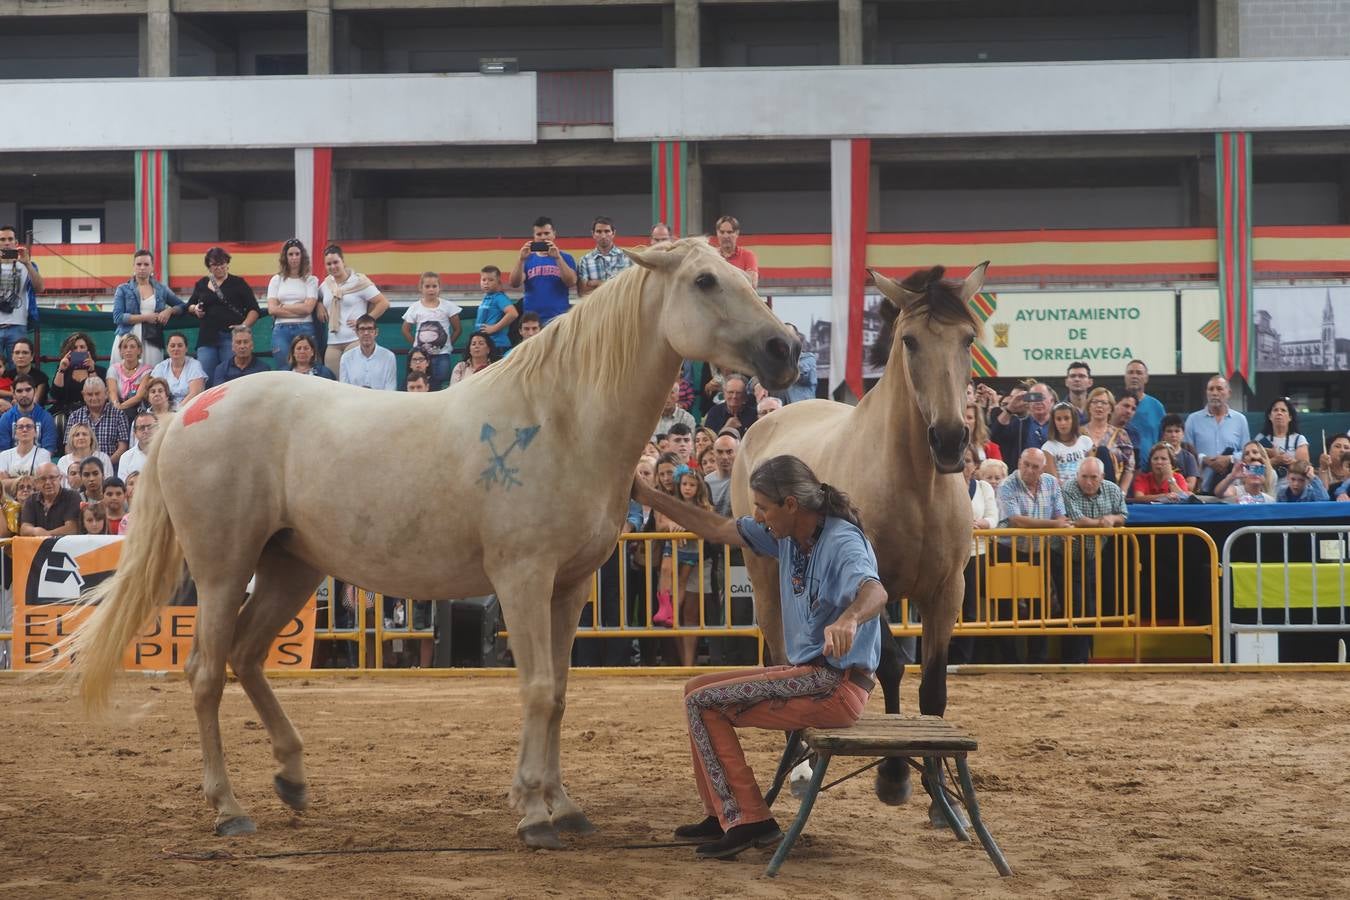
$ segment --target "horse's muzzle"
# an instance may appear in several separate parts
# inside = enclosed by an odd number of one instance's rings
[[[766,341],[761,351],[755,355],[759,359],[760,379],[770,389],[783,389],[795,382],[799,375],[797,367],[801,349],[801,341],[775,336]]]
[[[964,456],[968,445],[969,437],[968,429],[963,424],[957,427],[944,427],[930,426],[927,433],[930,450],[937,471],[942,474],[950,474],[962,472],[964,468]]]

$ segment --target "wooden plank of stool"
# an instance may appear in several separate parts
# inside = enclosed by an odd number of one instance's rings
[[[807,728],[802,733],[803,740],[813,749],[837,755],[860,756],[938,755],[973,752],[978,748],[977,740],[941,718],[933,716],[908,717],[890,715],[863,717],[850,727],[837,729]]]

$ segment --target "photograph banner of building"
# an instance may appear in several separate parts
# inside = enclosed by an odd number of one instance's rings
[[[1253,292],[1257,351],[1257,370],[1270,372],[1345,371],[1350,365],[1350,287],[1342,286],[1257,287]],[[1212,290],[1186,290],[1181,293],[1182,368],[1184,373],[1211,373],[1217,371],[1219,363],[1218,294]]]
[[[1177,374],[1176,295],[1174,291],[1118,291],[1048,292],[982,292],[975,300],[976,315],[985,320],[985,334],[972,351],[972,374],[976,377],[1047,377],[1061,375],[1071,361],[1086,361],[1095,375],[1120,376],[1131,358],[1147,358],[1152,373],[1162,375]],[[830,298],[821,296],[774,296],[774,312],[805,334],[807,347],[817,352],[819,376],[829,376]],[[869,294],[864,301],[863,344],[869,350],[882,325],[877,310],[881,297]],[[866,378],[880,377],[880,371],[869,366],[863,371]]]

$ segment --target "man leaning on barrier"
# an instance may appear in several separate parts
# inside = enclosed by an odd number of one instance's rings
[[[697,788],[708,816],[701,822],[676,828],[675,837],[699,842],[699,858],[730,858],[752,846],[766,847],[781,840],[781,833],[762,797],[735,731],[737,726],[787,731],[808,727],[847,727],[855,722],[867,704],[880,654],[880,619],[888,597],[878,578],[875,555],[862,530],[856,509],[845,494],[817,480],[807,464],[792,456],[777,456],[759,465],[750,478],[755,516],[732,520],[656,491],[637,479],[632,496],[709,541],[741,547],[778,560],[783,630],[789,664],[698,676],[685,684],[685,702]]]
[[[1126,525],[1128,511],[1123,493],[1117,484],[1104,479],[1104,466],[1099,459],[1090,456],[1081,463],[1075,480],[1063,487],[1063,502],[1069,521],[1077,528],[1110,528]],[[1100,537],[1091,536],[1080,539],[1070,576],[1075,586],[1081,587],[1081,616],[1094,616],[1097,612],[1097,592],[1095,562]],[[1064,662],[1088,663],[1092,655],[1092,637],[1063,637],[1061,654]]]

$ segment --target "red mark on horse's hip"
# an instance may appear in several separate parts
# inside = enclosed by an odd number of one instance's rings
[[[208,409],[223,397],[227,389],[227,385],[220,385],[206,391],[198,397],[183,414],[183,419],[185,427],[191,426],[208,418],[209,414]]]

